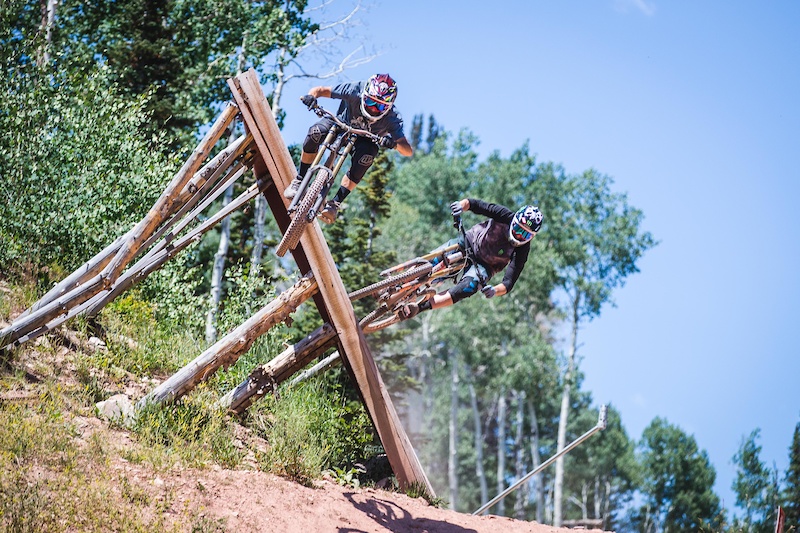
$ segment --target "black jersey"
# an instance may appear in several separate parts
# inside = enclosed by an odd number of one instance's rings
[[[466,231],[466,237],[475,255],[476,260],[484,266],[491,277],[506,268],[503,283],[509,293],[522,271],[529,255],[530,247],[530,241],[518,247],[514,247],[509,238],[509,227],[515,213],[504,206],[470,198],[469,202],[471,211],[476,214],[489,217],[489,219],[472,227]]]

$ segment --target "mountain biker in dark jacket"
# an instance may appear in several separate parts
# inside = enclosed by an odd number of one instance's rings
[[[319,97],[326,97],[342,100],[337,113],[339,119],[355,128],[367,130],[381,137],[380,147],[391,149],[396,148],[399,153],[405,156],[410,156],[414,153],[403,132],[403,119],[394,107],[397,91],[396,82],[387,74],[376,74],[364,82],[340,84],[332,88],[327,86],[316,86],[300,99],[309,109],[315,106]],[[328,201],[319,216],[326,223],[333,223],[344,199],[359,183],[373,162],[379,147],[369,139],[359,137],[356,141],[352,154],[351,167],[346,176],[343,177],[340,188],[332,200]],[[299,173],[283,193],[286,198],[294,198],[302,180],[312,163],[320,145],[334,123],[331,118],[323,118],[311,127],[304,142]]]
[[[530,242],[542,226],[543,216],[537,207],[529,205],[523,206],[515,212],[504,206],[471,198],[453,202],[450,207],[453,216],[461,215],[465,210],[488,217],[488,220],[475,225],[465,232],[467,243],[471,248],[476,263],[469,266],[461,281],[447,291],[437,294],[432,298],[419,304],[413,303],[407,305],[401,313],[403,318],[409,318],[422,311],[449,306],[475,294],[480,289],[487,298],[504,295],[511,291],[523,269],[530,251]],[[494,286],[488,283],[492,277],[504,269],[505,273],[502,282]],[[457,243],[464,249],[463,236],[449,241],[439,249]]]

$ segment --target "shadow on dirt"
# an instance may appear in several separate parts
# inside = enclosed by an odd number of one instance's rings
[[[375,498],[362,502],[354,500],[354,493],[345,493],[344,495],[354,507],[372,519],[381,526],[392,532],[401,533],[417,530],[433,533],[477,533],[477,531],[445,522],[423,518],[415,518],[403,508],[392,502]],[[367,533],[361,530],[349,528],[339,528],[337,533]]]

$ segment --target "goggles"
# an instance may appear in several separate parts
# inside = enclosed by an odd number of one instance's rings
[[[376,110],[377,112],[381,113],[388,109],[391,105],[391,104],[376,100],[369,96],[364,96],[364,104],[366,108],[371,108]]]
[[[511,235],[517,240],[521,242],[526,242],[532,239],[534,233],[528,230],[522,226],[514,222],[511,226]]]

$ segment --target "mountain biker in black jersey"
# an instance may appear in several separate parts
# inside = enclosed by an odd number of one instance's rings
[[[453,202],[450,206],[453,216],[459,216],[465,211],[470,211],[490,218],[473,226],[465,232],[466,244],[463,236],[450,240],[440,248],[457,243],[463,250],[467,244],[472,250],[473,264],[469,265],[460,282],[447,291],[438,294],[420,304],[410,303],[402,310],[403,319],[410,318],[422,311],[449,306],[475,294],[480,287],[486,298],[501,296],[510,292],[522,271],[528,258],[531,240],[542,227],[543,215],[536,206],[528,205],[523,206],[515,212],[504,206],[472,198]],[[504,268],[505,272],[502,282],[496,285],[489,284],[490,279]]]
[[[375,74],[366,81],[340,84],[332,88],[327,86],[316,86],[300,99],[310,109],[314,107],[319,97],[326,97],[342,100],[336,115],[344,122],[355,128],[367,130],[382,137],[380,147],[389,149],[394,148],[403,156],[413,156],[413,149],[406,139],[403,130],[403,119],[393,106],[398,92],[396,82],[387,74]],[[356,142],[352,155],[350,171],[342,178],[341,186],[333,199],[328,201],[319,216],[325,222],[329,224],[334,222],[343,201],[361,180],[373,162],[379,148],[377,144],[365,138],[359,138]],[[299,173],[283,193],[286,198],[294,198],[304,176],[313,162],[318,149],[333,124],[331,118],[324,118],[311,126],[304,142]]]

